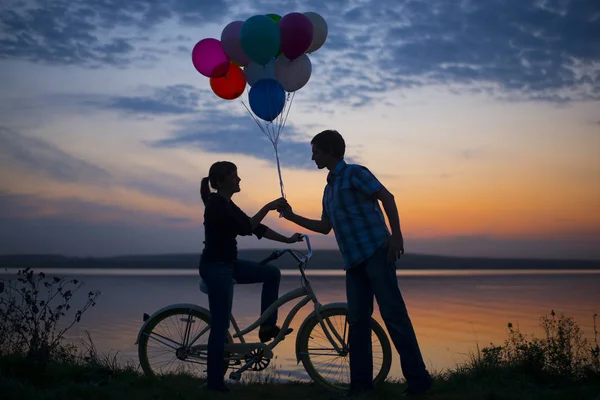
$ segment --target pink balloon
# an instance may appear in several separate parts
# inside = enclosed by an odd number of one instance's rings
[[[229,68],[230,62],[224,51],[221,43],[219,40],[211,38],[205,38],[197,43],[194,47],[192,53],[192,62],[197,71],[203,75],[210,78],[216,78],[225,76]]]
[[[244,52],[241,46],[240,39],[240,34],[241,28],[245,21],[234,21],[227,25],[223,30],[221,36],[221,40],[224,51],[230,60],[242,66],[248,65],[251,60]]]
[[[279,26],[281,34],[281,44],[280,48],[282,53],[291,61],[303,55],[310,47],[312,43],[314,34],[314,28],[310,19],[302,13],[293,12],[286,15],[279,21]]]

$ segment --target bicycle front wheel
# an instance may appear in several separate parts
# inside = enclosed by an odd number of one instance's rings
[[[210,315],[190,308],[174,308],[161,313],[150,321],[142,333],[138,346],[138,353],[141,367],[145,374],[149,376],[175,374],[181,373],[204,379],[206,378],[206,363],[207,359],[206,348],[210,331]],[[231,338],[228,334],[225,342],[232,342]]]
[[[336,343],[339,350],[336,349],[327,336],[316,315],[312,317],[298,334],[297,342],[298,355],[310,377],[317,383],[329,389],[337,391],[348,391],[350,386],[350,379],[348,335],[347,308],[332,308],[321,312],[325,328]],[[371,318],[374,386],[384,382],[391,368],[392,357],[390,342],[384,330],[377,321]]]

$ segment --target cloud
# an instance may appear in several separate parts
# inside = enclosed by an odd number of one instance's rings
[[[200,251],[197,244],[203,241],[203,230],[198,228],[201,224],[201,213],[196,221],[180,217],[167,217],[156,213],[121,209],[115,206],[108,206],[70,199],[53,199],[31,196],[4,195],[0,193],[0,254],[64,254],[80,256]]]
[[[115,180],[115,183],[127,188],[137,190],[154,197],[172,199],[181,204],[188,205],[195,205],[200,204],[199,185],[200,187],[199,177],[186,179],[186,178],[163,171],[152,169],[144,169],[136,168],[136,173],[126,177]]]
[[[166,116],[178,116],[182,118],[174,122],[175,128],[172,135],[164,139],[147,143],[153,148],[172,148],[176,147],[197,148],[207,152],[242,154],[252,156],[270,163],[276,162],[272,144],[249,114],[237,115],[227,109],[224,102],[207,90],[200,90],[190,85],[181,84],[160,88],[144,88],[148,95],[125,96],[63,96],[62,99],[84,106],[118,111],[129,116],[157,117]],[[310,137],[299,132],[293,125],[288,123],[282,131],[278,151],[284,167],[314,170],[314,164],[311,160]],[[152,188],[152,193],[157,192],[154,184],[145,182],[141,187]],[[354,163],[357,159],[350,156],[347,160]],[[201,117],[185,118],[193,114]],[[268,129],[272,129],[277,125],[271,125]],[[267,126],[261,120],[262,127]],[[135,181],[134,187],[140,187]],[[268,135],[275,135],[270,130]],[[313,126],[306,129],[317,129]],[[292,107],[298,107],[296,102]]]
[[[198,148],[208,152],[217,153],[242,154],[252,156],[270,163],[275,163],[275,155],[273,145],[249,115],[237,115],[216,109],[203,112],[200,117],[179,121],[173,135],[161,140],[150,142],[150,146],[158,148],[171,148],[175,147]],[[287,124],[281,134],[278,146],[279,157],[283,168],[314,169],[314,164],[311,160],[311,150],[308,137],[302,142],[301,138],[305,137],[292,124]]]
[[[122,172],[118,175],[112,174],[102,167],[69,154],[50,143],[44,140],[19,134],[6,128],[0,127],[0,147],[3,151],[0,155],[0,167],[10,172],[19,166],[28,172],[38,173],[52,180],[60,182],[89,184],[125,188],[135,190],[154,198],[171,199],[183,205],[192,205],[199,204],[199,185],[190,172],[190,177],[180,176],[168,172],[136,165],[129,170]],[[24,207],[28,205],[20,200],[20,204]],[[23,215],[32,214],[24,211]],[[12,209],[17,208],[14,203]]]
[[[408,253],[432,254],[451,256],[488,257],[507,258],[559,259],[600,260],[600,234],[596,232],[588,232],[581,234],[566,232],[557,237],[551,238],[506,238],[481,235],[454,236],[431,238],[407,238],[405,243]]]
[[[40,63],[89,67],[124,66],[140,61],[165,57],[155,46],[171,46],[170,52],[189,52],[187,36],[182,33],[155,31],[160,25],[168,20],[186,28],[212,22],[223,25],[232,19],[242,19],[255,13],[312,10],[319,12],[327,19],[329,36],[323,48],[311,56],[314,74],[306,89],[311,95],[299,100],[300,103],[342,104],[363,107],[377,101],[387,92],[426,85],[442,85],[459,93],[467,92],[486,93],[506,101],[527,100],[562,104],[574,101],[600,100],[600,17],[596,0],[507,0],[450,2],[443,0],[389,0],[357,2],[349,1],[259,1],[233,12],[225,1],[155,0],[133,0],[128,2],[80,0],[55,2],[50,7],[40,0],[25,3],[12,1],[0,13],[0,58],[23,59]],[[129,99],[129,103],[117,104],[122,107],[152,107]],[[154,46],[147,41],[150,34],[162,36]]]
[[[220,102],[210,90],[200,89],[188,84],[178,84],[163,87],[141,86],[136,89],[129,95],[115,95],[80,93],[52,93],[39,96],[29,99],[25,102],[13,101],[2,104],[6,115],[11,116],[15,113],[28,107],[44,109],[52,113],[57,112],[56,108],[78,113],[84,112],[115,111],[124,116],[132,115],[142,119],[147,119],[155,117],[180,116],[197,113],[201,110],[212,109]]]
[[[109,172],[93,164],[69,154],[52,144],[48,142],[32,137],[22,135],[4,127],[0,127],[0,146],[3,150],[0,159],[0,163],[9,168],[13,165],[20,165],[28,169],[62,182],[94,182],[100,184],[107,184],[112,177]]]
[[[195,221],[189,218],[168,217],[167,217],[162,220],[169,223],[188,223],[193,222]]]
[[[207,90],[199,90],[190,85],[175,85],[162,88],[150,88],[147,96],[119,96],[115,97],[97,96],[74,96],[73,100],[87,107],[98,107],[121,112],[127,115],[152,116],[178,116],[183,117],[174,122],[175,126],[172,135],[161,140],[148,142],[149,146],[156,148],[175,148],[180,147],[201,149],[206,152],[219,153],[242,154],[252,156],[270,163],[276,163],[273,145],[249,114],[238,115],[223,109],[223,103]],[[314,169],[314,164],[311,160],[311,150],[309,138],[301,133],[291,124],[287,123],[281,133],[278,150],[283,167],[306,169]],[[151,187],[153,192],[157,191],[154,184],[146,182],[141,186],[145,188]],[[199,116],[192,118],[186,117],[192,114]],[[271,125],[268,129],[272,129],[277,125]],[[243,110],[240,103],[238,109]],[[260,122],[265,127],[265,121]]]
[[[553,101],[553,97],[544,98],[560,90],[572,91],[573,98],[582,99],[590,95],[598,99],[598,95],[589,90],[600,86],[597,76],[600,64],[587,71],[583,70],[600,61],[600,49],[595,38],[600,37],[600,24],[591,17],[599,12],[595,0],[558,2],[538,2],[514,0],[502,0],[484,3],[463,2],[461,7],[456,3],[440,1],[429,3],[411,1],[402,6],[405,23],[388,30],[386,40],[389,46],[379,65],[391,73],[401,76],[424,76],[428,81],[447,84],[460,83],[495,85],[499,91],[517,91],[531,97]]]
[[[315,99],[361,107],[378,100],[384,92],[427,85],[443,86],[456,93],[486,93],[504,101],[527,100],[563,104],[574,101],[600,100],[600,48],[597,43],[600,36],[600,12],[594,0],[572,1],[546,1],[498,0],[491,2],[464,1],[460,2],[410,0],[403,2],[385,0],[377,3],[376,7],[368,3],[355,7],[341,8],[337,14],[327,16],[331,34],[323,48],[314,58],[324,58],[315,62],[319,88]]]
[[[143,55],[136,54],[135,47],[139,40],[123,34],[124,30],[147,31],[168,20],[174,20],[180,25],[195,26],[210,21],[218,20],[228,12],[228,6],[224,0],[205,1],[175,0],[129,0],[125,2],[114,0],[98,2],[91,0],[54,1],[50,3],[40,0],[32,0],[25,2],[8,0],[4,2],[0,14],[0,58],[17,58],[35,62],[58,65],[78,65],[87,67],[124,66],[138,59],[143,59]]]
[[[234,114],[231,104],[218,99],[207,90],[197,89],[190,85],[174,85],[161,88],[143,88],[139,91],[147,94],[128,96],[120,96],[63,94],[50,96],[44,100],[55,104],[59,98],[60,104],[74,107],[82,112],[92,112],[100,110],[113,110],[126,117],[145,118],[177,117],[170,120],[174,130],[163,139],[146,143],[152,148],[195,148],[207,152],[249,155],[273,164],[276,160],[273,146],[249,114]],[[2,128],[0,132],[0,144],[10,142],[11,163],[24,163],[31,169],[56,176],[68,168],[64,163],[70,165],[79,162],[53,145],[39,139],[30,138]],[[111,177],[111,184],[120,184],[138,189],[150,194],[175,198],[188,204],[196,198],[197,192],[190,193],[180,187],[189,187],[190,181],[152,171],[145,171],[143,176],[127,178]],[[305,127],[311,135],[301,132],[292,123],[287,123],[281,133],[278,149],[282,167],[314,170],[314,164],[311,160],[310,138],[317,128],[313,125]],[[88,163],[89,168],[71,168],[82,174],[99,168]],[[46,168],[50,156],[56,164],[54,170]],[[156,177],[158,173],[163,177],[157,180],[144,178],[144,176]],[[356,162],[357,158],[347,156],[348,162]],[[45,158],[39,159],[38,152],[45,152]],[[239,111],[246,112],[241,104],[237,104]]]
[[[99,102],[91,101],[90,104],[103,106],[108,109],[118,110],[126,113],[130,113],[154,115],[175,115],[188,114],[198,112],[198,108],[201,104],[202,96],[208,93],[205,91],[201,91],[190,85],[182,85],[184,84],[152,89],[152,93],[147,96],[115,96]]]

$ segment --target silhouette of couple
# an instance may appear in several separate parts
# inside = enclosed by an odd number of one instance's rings
[[[333,230],[344,261],[349,329],[351,395],[370,392],[373,388],[373,367],[370,320],[373,310],[373,296],[377,299],[382,318],[400,357],[402,371],[408,385],[406,395],[421,395],[432,386],[432,379],[424,363],[411,321],[397,283],[395,263],[405,251],[395,198],[366,167],[344,162],[345,140],[336,130],[325,130],[311,140],[312,158],[318,169],[328,168],[327,182],[323,194],[321,219],[311,219],[298,215],[283,197],[267,203],[252,218],[245,214],[231,199],[234,193],[240,192],[240,180],[236,165],[227,161],[220,161],[211,166],[208,177],[202,179],[201,196],[205,206],[204,218],[205,240],[198,271],[208,287],[209,306],[211,313],[211,329],[208,344],[207,388],[218,391],[229,391],[224,382],[224,344],[229,325],[233,294],[233,279],[238,283],[263,283],[261,298],[261,314],[277,299],[281,274],[277,267],[238,259],[236,236],[254,235],[259,239],[264,238],[285,243],[294,243],[302,240],[298,232],[288,238],[260,223],[269,211],[277,210],[288,220],[308,230],[324,234]],[[259,339],[267,343],[281,331],[276,324],[278,313],[274,313],[259,329]],[[391,232],[387,228],[380,202],[389,221]],[[217,191],[212,193],[208,184]]]

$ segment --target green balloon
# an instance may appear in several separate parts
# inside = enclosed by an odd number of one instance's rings
[[[247,19],[243,24],[240,31],[240,43],[244,52],[251,60],[260,65],[265,65],[274,58],[280,48],[281,40],[279,27],[274,21],[265,15],[256,15]]]
[[[282,17],[281,16],[277,14],[272,14],[272,13],[270,14],[266,14],[266,16],[270,18],[278,24]],[[279,57],[282,53],[279,49],[275,57]]]
[[[266,14],[266,15],[278,24],[282,17],[280,15],[276,14]]]

